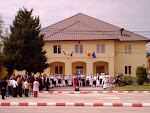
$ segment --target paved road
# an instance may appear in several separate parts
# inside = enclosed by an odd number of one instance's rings
[[[112,103],[116,102],[125,103],[150,103],[150,93],[99,93],[77,94],[56,94],[44,93],[40,93],[38,98],[28,97],[24,97],[20,98],[20,97],[15,98],[11,97],[7,97],[6,100],[2,100],[0,97],[0,102],[85,102],[90,103],[90,102],[94,103],[98,102],[99,103]]]
[[[133,107],[57,107],[49,106],[43,107],[45,106],[40,107],[30,106],[22,106],[24,107],[18,106],[11,106],[7,107],[7,106],[5,107],[0,107],[0,113],[150,113],[150,108],[148,107],[141,108]]]

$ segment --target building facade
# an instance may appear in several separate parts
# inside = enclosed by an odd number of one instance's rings
[[[135,73],[137,66],[147,66],[146,59],[146,45],[149,41],[149,39],[138,35],[110,24],[94,18],[80,13],[71,17],[52,25],[45,28],[41,30],[41,34],[45,34],[44,39],[45,45],[43,49],[47,51],[47,56],[50,67],[43,72],[46,74],[55,73],[63,75],[71,75],[71,76],[75,73],[79,74],[81,73],[88,74],[105,73],[109,73],[112,78],[118,74],[116,73],[121,73],[126,75],[130,75],[134,77],[137,75]],[[96,58],[92,57],[93,52]]]

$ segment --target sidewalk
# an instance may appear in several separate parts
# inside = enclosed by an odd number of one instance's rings
[[[80,91],[112,91],[113,89],[113,87],[112,89],[109,85],[106,90],[101,87],[88,87],[90,86],[82,87],[80,85],[79,90]],[[70,86],[64,87],[60,86],[62,87],[55,87],[48,90],[50,91],[75,91],[75,86]]]

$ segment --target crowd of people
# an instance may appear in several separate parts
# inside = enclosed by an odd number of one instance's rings
[[[107,83],[109,83],[110,79],[110,75],[108,74],[101,73],[100,75],[99,73],[92,75],[93,74],[88,74],[86,77],[84,73],[80,74],[74,74],[71,78],[70,74],[69,76],[65,75],[61,76],[60,74],[53,74],[47,75],[45,74],[35,78],[34,75],[16,75],[18,76],[13,75],[12,77],[9,77],[7,74],[0,83],[1,87],[2,100],[3,98],[4,100],[4,96],[2,95],[6,95],[6,97],[9,97],[10,95],[14,97],[17,97],[18,94],[20,98],[24,94],[25,98],[26,97],[32,96],[37,97],[38,91],[40,91],[44,89],[48,91],[49,89],[54,87],[58,87],[63,86],[61,87],[72,86],[82,86],[99,87],[103,87],[105,90],[107,87]]]

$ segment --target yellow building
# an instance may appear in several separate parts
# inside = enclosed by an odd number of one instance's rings
[[[50,64],[50,67],[45,70],[44,73],[45,74],[55,73],[63,75],[71,75],[71,76],[75,73],[93,74],[98,73],[109,73],[112,78],[118,73],[122,73],[127,75],[129,74],[135,77],[136,75],[135,73],[137,66],[142,66],[142,65],[146,66],[146,45],[149,41],[149,39],[138,35],[110,24],[102,21],[80,13],[71,17],[52,25],[45,28],[41,30],[41,34],[45,34],[44,39],[45,44],[44,48],[47,52],[48,63]],[[95,52],[96,58],[92,57],[93,52]],[[86,51],[92,54],[89,56],[87,55],[85,51]],[[73,56],[68,55],[73,52]],[[70,53],[65,55],[64,52]]]
[[[3,65],[1,61],[1,58],[0,60],[0,81],[4,76],[5,78],[5,76],[7,73],[6,69]],[[3,45],[1,44],[0,44],[0,51],[1,53],[3,49]]]

